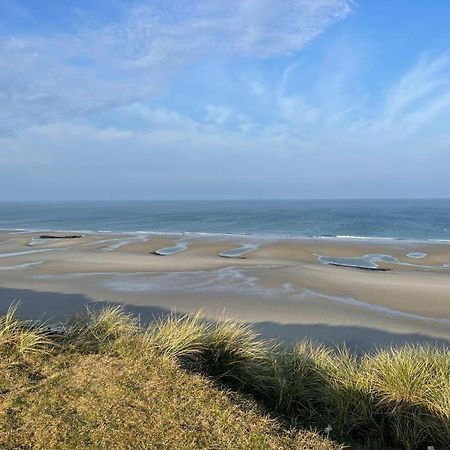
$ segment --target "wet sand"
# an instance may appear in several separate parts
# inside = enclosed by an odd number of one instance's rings
[[[434,344],[450,343],[450,245],[442,243],[332,239],[281,239],[223,235],[219,236],[130,234],[90,234],[81,239],[55,239],[38,241],[39,233],[22,233],[3,231],[0,235],[0,308],[3,313],[12,300],[21,300],[20,314],[25,318],[43,318],[53,321],[61,320],[64,316],[81,310],[88,304],[104,301],[125,306],[146,321],[173,310],[182,313],[195,313],[199,310],[213,319],[226,315],[241,321],[253,323],[267,336],[289,341],[306,337],[329,343],[342,344],[362,350],[369,350],[377,346],[418,342]],[[330,258],[352,258],[367,255],[388,255],[393,261],[376,261],[376,271],[321,263],[318,255]],[[182,250],[166,256],[155,254],[159,250],[173,247]],[[252,249],[241,254],[231,251],[239,248]],[[220,257],[219,252],[233,255],[237,257]],[[418,259],[407,254],[426,254]]]

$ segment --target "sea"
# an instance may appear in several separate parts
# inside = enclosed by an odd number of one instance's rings
[[[353,200],[258,200],[110,201],[0,202],[0,230],[37,231],[118,232],[228,234],[269,236],[363,239],[390,239],[423,240],[450,242],[450,199]]]

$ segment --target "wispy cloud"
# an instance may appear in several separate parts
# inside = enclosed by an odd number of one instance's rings
[[[270,96],[279,109],[280,119],[297,126],[309,124],[308,133],[312,135],[320,135],[320,130],[330,133],[337,132],[348,135],[374,137],[379,141],[390,139],[403,139],[418,133],[428,134],[446,118],[450,120],[450,53],[446,52],[432,56],[428,54],[419,55],[415,64],[408,68],[397,78],[374,90],[374,83],[366,84],[361,82],[362,75],[358,70],[352,71],[352,66],[358,67],[357,62],[344,59],[348,64],[323,67],[317,79],[309,79],[309,84],[305,87],[303,78],[295,83],[296,90],[288,87],[297,72],[301,75],[304,68],[303,64],[298,62],[288,65],[280,76],[274,90],[266,89],[265,95]],[[355,92],[355,85],[360,86]]]
[[[386,105],[380,125],[385,126],[398,125],[406,132],[412,132],[416,131],[440,114],[449,109],[450,105],[450,52],[433,58],[423,55],[415,66],[405,74],[388,95]]]
[[[450,53],[422,53],[409,65],[403,60],[391,71],[385,70],[384,61],[377,61],[363,43],[356,43],[348,36],[320,40],[315,47],[306,46],[333,23],[351,14],[352,2],[343,0],[208,0],[192,2],[172,1],[146,2],[125,8],[108,23],[85,20],[82,13],[69,34],[64,29],[7,36],[0,40],[0,192],[6,192],[20,175],[37,185],[36,195],[49,198],[58,186],[67,186],[67,191],[57,189],[59,197],[88,197],[93,190],[97,197],[142,196],[225,196],[376,196],[380,186],[398,196],[420,191],[424,183],[415,183],[427,174],[429,183],[438,192],[450,189],[447,172],[450,162],[448,123],[450,119]]]
[[[450,52],[439,56],[433,59],[428,56],[423,55],[412,69],[408,71],[394,87],[389,94],[385,112],[386,119],[394,120],[399,114],[411,112],[420,100],[434,100],[444,90],[448,90],[450,86]]]
[[[382,140],[388,139],[403,140],[419,133],[424,137],[441,128],[442,122],[450,120],[450,53],[443,53],[432,57],[428,54],[420,55],[416,64],[411,67],[397,80],[392,81],[383,91],[377,93],[366,91],[366,96],[362,96],[366,101],[357,108],[358,116],[352,120],[348,128],[350,132],[374,136]],[[367,101],[370,96],[373,101]]]
[[[157,93],[177,69],[201,57],[227,55],[264,58],[298,51],[330,25],[348,15],[352,9],[348,0],[234,0],[186,2],[173,0],[161,2],[146,2],[133,6],[115,23],[95,24],[79,21],[77,34],[67,34],[62,30],[32,35],[7,36],[0,40],[0,130],[8,132],[31,125],[66,118],[101,109],[134,102]]]

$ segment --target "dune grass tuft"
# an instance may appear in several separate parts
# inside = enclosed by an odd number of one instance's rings
[[[204,369],[206,373],[223,381],[227,381],[236,384],[250,384],[260,382],[259,378],[265,374],[264,368],[267,364],[271,348],[270,343],[259,338],[258,334],[248,325],[239,323],[226,319],[210,326],[204,340],[205,342],[203,351]]]
[[[446,349],[438,349],[429,347],[407,346],[400,349],[381,350],[375,355],[364,359],[364,371],[371,380],[372,394],[377,403],[376,412],[382,417],[388,417],[390,424],[389,431],[397,442],[409,449],[416,448],[420,443],[424,445],[432,442],[447,446],[450,442],[450,352]]]
[[[186,363],[198,363],[204,350],[204,337],[208,329],[208,323],[198,314],[193,317],[182,315],[184,316],[171,315],[163,319],[158,320],[147,329],[143,336],[143,341],[147,346],[154,347],[162,355],[180,360]]]
[[[322,371],[323,383],[323,393],[327,400],[326,404],[328,421],[334,423],[336,428],[342,436],[354,435],[358,437],[378,436],[382,430],[375,420],[375,402],[371,394],[371,386],[370,379],[361,366],[360,361],[345,348],[338,348],[328,360],[327,368]]]
[[[130,314],[126,313],[122,306],[108,306],[100,309],[91,309],[87,307],[85,312],[70,318],[63,323],[63,337],[66,342],[76,346],[78,350],[83,350],[89,352],[98,350],[112,341],[124,336],[132,336],[140,331],[139,320]]]
[[[44,328],[18,321],[14,316],[18,305],[13,305],[0,320],[0,448],[159,448],[338,449],[339,445],[323,438],[324,434],[353,448],[420,450],[432,446],[445,449],[450,440],[450,349],[421,346],[382,349],[358,358],[344,348],[330,348],[306,340],[289,347],[262,340],[250,326],[227,320],[212,323],[199,315],[194,317],[170,315],[143,330],[138,320],[120,308],[109,307],[99,310],[91,310],[64,323],[62,336],[46,333]],[[34,357],[32,363],[24,362],[30,355]],[[270,414],[269,420],[262,411]]]
[[[16,318],[16,314],[19,304],[14,302],[8,309],[5,315],[0,317],[0,352],[5,357],[24,356],[43,353],[47,352],[51,345],[51,341],[48,337],[48,332],[42,324],[21,321]]]
[[[267,399],[269,403],[273,403],[277,411],[295,421],[311,421],[313,417],[316,417],[324,401],[323,394],[323,371],[330,359],[330,350],[320,345],[316,345],[309,341],[304,341],[290,348],[284,349],[273,355],[272,367],[273,367],[272,383],[263,394]]]

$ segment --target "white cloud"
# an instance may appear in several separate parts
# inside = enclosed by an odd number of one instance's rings
[[[321,113],[320,108],[307,105],[303,99],[299,96],[292,95],[288,96],[282,96],[278,97],[278,104],[282,117],[287,121],[294,125],[309,125],[318,119]]]
[[[272,0],[251,0],[237,1],[229,1],[226,15],[229,26],[225,23],[224,29],[232,38],[231,42],[232,50],[260,56],[276,55],[294,52],[302,48],[331,24],[347,16],[351,11],[351,3],[346,0],[290,0],[286,1]]]
[[[440,115],[450,113],[450,53],[445,53],[432,58],[428,56],[422,55],[417,63],[400,78],[391,88],[387,94],[384,107],[380,112],[378,117],[372,118],[372,122],[363,126],[369,128],[375,133],[389,133],[401,135],[416,133]]]
[[[207,121],[219,126],[225,125],[229,120],[232,114],[229,108],[223,106],[209,105],[208,104],[207,108],[207,113],[206,117]]]
[[[146,119],[149,127],[132,130],[110,127],[101,128],[86,124],[63,122],[31,127],[21,131],[14,137],[7,136],[0,139],[0,159],[3,174],[0,178],[0,191],[9,198],[13,195],[26,198],[102,198],[211,197],[244,197],[248,196],[275,197],[341,196],[412,195],[437,194],[449,187],[447,173],[450,162],[447,134],[403,140],[400,145],[389,136],[380,136],[376,141],[359,132],[347,133],[331,128],[316,128],[315,136],[306,136],[303,130],[286,123],[272,123],[266,126],[255,126],[249,134],[238,127],[234,129],[193,119],[171,110],[149,108],[143,105],[133,105],[128,112]],[[432,183],[425,185],[419,180],[426,180],[433,173]],[[14,183],[22,177],[26,177],[26,182]],[[430,158],[430,148],[435,156]]]
[[[80,22],[79,31],[74,34],[54,33],[4,37],[0,42],[0,131],[9,132],[31,125],[59,120],[103,109],[135,102],[158,92],[178,68],[201,57],[226,55],[260,57],[282,55],[298,51],[330,25],[348,15],[351,11],[350,0],[223,0],[188,2],[173,1],[146,2],[133,6],[121,20],[114,23],[90,25]]]
[[[417,64],[403,76],[399,82],[393,88],[388,98],[385,114],[388,119],[392,119],[404,112],[408,112],[419,101],[430,96],[436,96],[443,89],[448,89],[450,86],[450,53],[439,56],[433,59],[423,56],[419,60]]]
[[[352,61],[353,69],[347,69],[346,65],[314,68],[320,75],[315,79],[308,79],[308,84],[296,80],[296,74],[302,75],[303,62],[288,65],[281,75],[274,90],[267,89],[265,95],[272,97],[272,101],[278,108],[279,118],[294,127],[300,128],[309,136],[317,136],[323,133],[333,134],[337,133],[353,137],[357,136],[363,141],[378,142],[380,147],[387,141],[402,141],[418,134],[431,136],[435,132],[443,132],[450,119],[450,53],[443,53],[435,56],[421,55],[416,64],[406,70],[398,79],[391,82],[387,87],[374,89],[373,81],[368,85],[359,85],[361,76],[356,69],[358,65],[357,61]]]
[[[0,191],[6,192],[13,181],[25,174],[28,188],[33,183],[35,195],[48,198],[57,186],[65,186],[60,196],[76,197],[75,190],[83,185],[85,199],[94,188],[96,197],[111,198],[142,192],[142,197],[158,197],[161,185],[173,196],[233,195],[238,196],[332,196],[347,195],[376,196],[380,186],[394,195],[405,195],[408,186],[420,193],[424,183],[415,183],[427,175],[437,193],[450,187],[446,172],[450,164],[450,149],[447,129],[450,118],[450,54],[419,58],[418,62],[388,86],[374,87],[373,74],[362,82],[367,53],[344,40],[330,44],[325,54],[315,55],[309,68],[306,57],[297,58],[283,70],[276,63],[265,72],[266,65],[254,59],[290,54],[301,49],[321,31],[350,12],[350,2],[334,0],[241,0],[192,2],[162,2],[164,9],[146,4],[133,8],[119,22],[81,29],[72,35],[10,37],[0,42],[0,128],[11,133],[0,137]],[[217,65],[218,80],[195,71],[196,83],[180,85],[167,103],[151,106],[151,100],[182,66],[206,62],[209,57],[226,61]],[[253,64],[227,64],[231,57],[249,58]],[[201,82],[209,84],[203,92]]]

